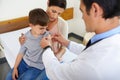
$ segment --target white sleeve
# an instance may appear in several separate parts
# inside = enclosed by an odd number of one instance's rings
[[[67,22],[64,22],[64,26],[63,24],[62,29],[61,31],[63,36],[67,39],[68,39],[68,26]]]
[[[70,43],[68,47],[69,50],[74,53],[78,55],[79,53],[80,55],[81,50],[82,52],[85,47],[83,44],[75,43],[77,42],[70,41]]]
[[[58,19],[58,27],[61,34],[67,39],[68,39],[68,24],[63,18],[59,17],[58,16],[59,21]]]
[[[58,77],[60,78],[61,71],[60,73],[59,71],[58,66],[62,65],[60,63],[54,55],[53,51],[49,48],[46,49],[48,50],[45,50],[42,57],[43,63],[45,67],[47,75],[47,77],[51,80],[59,80]],[[57,68],[58,70],[56,70]],[[58,74],[58,72],[59,72],[59,73]],[[60,76],[57,76],[58,75]]]
[[[47,76],[50,80],[89,80],[89,79],[93,80],[97,80],[99,79],[94,79],[96,75],[97,78],[97,76],[95,70],[94,71],[93,67],[83,60],[77,59],[70,63],[60,63],[54,55],[52,50],[49,48],[45,50],[42,57],[43,58],[43,62],[46,70]]]

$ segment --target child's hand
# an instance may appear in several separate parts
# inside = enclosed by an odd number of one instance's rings
[[[17,80],[18,76],[18,72],[17,68],[14,68],[12,75],[12,79],[15,80]]]

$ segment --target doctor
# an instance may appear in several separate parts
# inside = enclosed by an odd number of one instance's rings
[[[92,37],[92,38],[87,45],[87,46],[85,49],[83,45],[70,41],[66,40],[61,34],[57,34],[54,38],[55,39],[63,45],[67,47],[71,52],[73,52],[79,56],[76,59],[70,63],[60,63],[54,54],[50,47],[51,45],[50,43],[51,37],[47,37],[43,38],[40,44],[45,50],[42,57],[43,61],[44,64],[46,69],[47,75],[50,80],[120,80],[120,41],[120,27],[119,23],[120,9],[120,0],[81,0],[80,7],[81,12],[83,13],[83,17],[82,17],[86,25],[86,30],[89,32],[94,32],[97,34],[96,35]]]

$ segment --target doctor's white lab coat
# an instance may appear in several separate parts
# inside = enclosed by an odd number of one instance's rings
[[[70,42],[69,49],[71,51],[78,55],[78,57],[76,59],[69,63],[60,63],[54,55],[52,50],[49,47],[43,54],[43,62],[45,66],[48,78],[51,80],[120,80],[120,34],[116,34],[116,35],[110,37],[102,40],[91,46],[86,49],[87,50],[82,51],[84,47],[83,45],[75,43],[76,42]]]

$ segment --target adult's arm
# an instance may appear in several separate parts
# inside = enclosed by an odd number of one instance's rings
[[[80,54],[80,52],[86,47],[82,44],[79,44],[75,42],[71,41],[70,41],[66,39],[65,38],[62,34],[58,34],[54,36],[54,39],[61,43],[62,45],[68,47],[68,49],[72,52],[76,54]]]
[[[61,33],[67,40],[68,38],[68,24],[65,20],[63,25],[61,25]]]
[[[59,17],[58,16],[59,21],[58,22],[58,27],[61,34],[67,39],[68,39],[68,24],[63,18]]]
[[[68,46],[67,46],[70,51],[78,55],[82,52],[85,47],[83,44],[79,44],[75,42],[71,41],[70,41]]]
[[[84,61],[86,60],[82,60],[78,58],[72,62],[70,63],[60,63],[56,57],[54,55],[53,50],[52,52],[51,48],[47,48],[44,52],[42,57],[43,59],[43,63],[44,63],[47,75],[50,80],[90,80],[88,79],[94,80],[98,80],[94,78],[98,77],[96,75],[96,73],[91,65],[88,65],[90,64]]]

